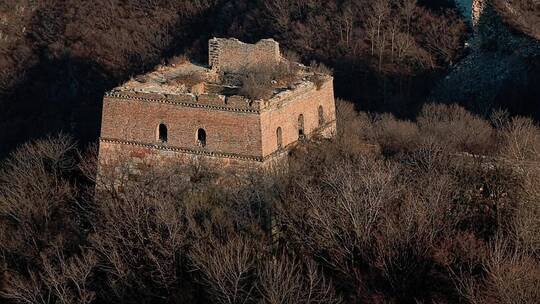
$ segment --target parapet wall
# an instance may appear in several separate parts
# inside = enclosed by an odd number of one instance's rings
[[[214,38],[209,41],[209,64],[212,69],[224,71],[241,71],[244,67],[263,64],[277,64],[280,60],[280,52],[279,43],[272,39],[265,39],[261,40],[255,44],[250,44],[244,43],[236,39],[232,39]]]
[[[105,97],[105,101],[119,99],[166,104],[195,108],[203,108],[220,111],[240,112],[251,113],[258,113],[260,109],[260,104],[249,100],[241,96],[236,95],[232,96],[227,96],[215,94],[202,94],[197,96],[192,94],[167,94],[149,93],[126,91],[108,92]]]

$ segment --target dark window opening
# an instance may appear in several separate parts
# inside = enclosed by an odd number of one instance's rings
[[[281,127],[278,127],[276,131],[277,143],[277,148],[280,149],[282,148],[282,131]]]
[[[319,106],[318,110],[319,126],[323,126],[325,122],[324,115],[324,111],[322,106]]]
[[[158,140],[164,143],[166,143],[168,139],[168,133],[167,126],[164,124],[160,124],[158,128]]]
[[[197,141],[198,145],[202,147],[206,146],[206,134],[205,130],[201,128],[202,129],[198,129],[197,134]]]
[[[300,114],[298,118],[298,129],[299,139],[303,139],[305,137],[304,126],[304,118],[303,114]]]

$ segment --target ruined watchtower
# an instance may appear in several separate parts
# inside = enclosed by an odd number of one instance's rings
[[[316,134],[327,137],[332,136],[336,129],[336,117],[332,77],[315,71],[298,63],[289,62],[281,56],[278,42],[271,39],[262,40],[255,44],[247,44],[234,39],[211,39],[209,43],[209,66],[201,66],[186,62],[177,62],[168,66],[160,66],[153,72],[137,77],[106,93],[104,98],[99,155],[101,164],[121,154],[126,155],[135,163],[165,163],[172,161],[183,163],[204,162],[219,168],[228,167],[243,169],[255,169],[268,167],[284,158],[288,149],[301,139],[310,137]],[[256,98],[246,90],[246,79],[253,79],[259,73],[268,73],[273,71],[269,77],[259,77],[270,80],[262,84],[255,81],[255,89],[263,89],[268,93],[264,97]]]

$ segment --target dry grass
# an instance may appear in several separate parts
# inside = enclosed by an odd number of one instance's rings
[[[190,89],[195,86],[204,82],[205,82],[205,75],[201,72],[200,72],[193,71],[188,73],[179,75],[175,78],[170,80],[170,82],[175,83],[180,85],[184,85],[189,89]]]
[[[321,63],[319,63],[315,61],[311,61],[310,64],[310,71],[314,73],[310,78],[311,80],[315,85],[318,90],[323,86],[327,79],[327,76],[329,76],[333,75],[333,71],[325,65]]]
[[[253,100],[268,99],[272,97],[275,89],[280,88],[291,88],[299,79],[299,67],[293,62],[284,61],[276,65],[261,65],[249,67],[242,71],[241,70],[242,77],[241,81],[243,86],[240,89],[240,94]]]

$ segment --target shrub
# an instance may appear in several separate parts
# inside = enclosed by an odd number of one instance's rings
[[[501,136],[503,140],[503,146],[499,155],[512,161],[540,161],[540,128],[529,118],[516,117],[502,124],[500,130]]]
[[[390,154],[394,154],[399,152],[410,151],[418,145],[419,137],[419,131],[417,125],[414,123],[409,121],[397,120],[392,114],[384,114],[376,117],[374,123],[374,131],[376,140],[384,152]]]
[[[60,303],[89,303],[94,299],[95,293],[89,290],[90,278],[97,261],[92,250],[79,248],[85,243],[86,234],[81,227],[88,224],[83,214],[85,204],[77,200],[77,188],[73,178],[78,175],[77,166],[78,154],[73,140],[69,136],[60,135],[55,137],[50,137],[25,144],[17,149],[0,167],[0,262],[5,269],[7,275],[5,283],[0,275],[0,299],[6,298],[18,303],[39,303],[44,298]]]
[[[288,61],[291,62],[296,63],[300,63],[301,61],[299,54],[291,50],[287,49],[283,50],[282,51],[282,57]]]
[[[420,131],[422,136],[429,136],[433,137],[445,147],[449,152],[466,152],[485,155],[492,154],[495,149],[495,139],[493,130],[488,122],[474,115],[457,105],[429,104],[424,106],[417,120]]]
[[[538,260],[528,255],[519,249],[513,248],[507,239],[497,239],[493,243],[483,263],[486,270],[486,276],[484,280],[461,279],[469,283],[462,287],[462,293],[473,303],[485,303],[489,302],[498,303],[538,303],[540,300],[540,271],[540,264]]]
[[[333,71],[322,63],[318,63],[315,61],[311,61],[310,64],[310,71],[314,73],[310,78],[311,80],[315,85],[317,89],[317,90],[321,89],[327,79],[328,74],[329,75],[333,75]]]
[[[184,85],[189,89],[198,84],[202,83],[206,80],[204,74],[200,72],[196,71],[192,71],[187,73],[179,75],[173,79],[169,80],[172,82],[177,84]]]
[[[311,61],[310,64],[310,70],[315,73],[318,74],[331,75],[329,76],[333,75],[333,70],[328,67],[322,63],[319,63],[315,61]]]
[[[174,56],[169,59],[168,58],[167,64],[172,66],[184,64],[190,62],[190,60],[187,55],[183,54],[179,54],[181,55]]]
[[[373,119],[369,114],[362,112],[357,112],[353,103],[340,99],[336,99],[337,132],[337,137],[339,144],[352,153],[359,153],[366,150],[375,148],[375,142],[373,139]]]
[[[240,94],[253,100],[266,99],[271,98],[275,89],[281,87],[291,88],[298,79],[299,68],[294,63],[286,61],[283,61],[276,65],[267,65],[265,64],[249,67],[242,71],[241,72],[242,76],[241,77],[242,86],[239,91]]]
[[[540,178],[540,168],[536,165],[532,165],[525,167],[521,167],[525,175],[523,183],[523,197],[518,201],[513,222],[512,232],[515,234],[516,242],[525,250],[536,256],[540,256]]]
[[[238,93],[252,100],[269,99],[273,94],[274,88],[271,83],[272,79],[270,78],[268,74],[249,74],[244,76],[242,80],[242,85]]]

